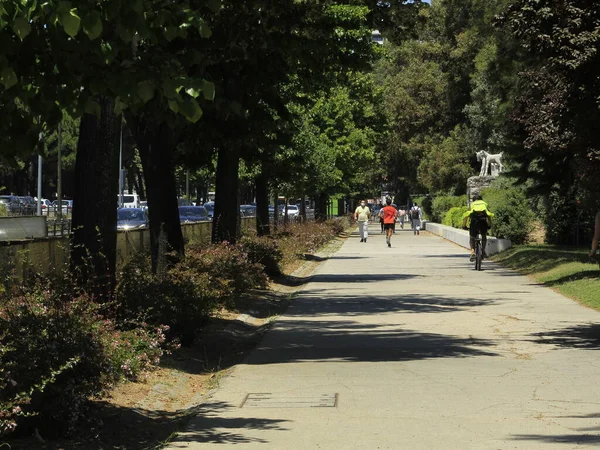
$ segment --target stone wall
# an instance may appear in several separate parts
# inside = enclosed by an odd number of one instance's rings
[[[32,273],[48,274],[54,270],[68,269],[70,237],[54,238],[46,238],[22,240],[18,241],[5,241],[0,243],[0,270],[14,270],[14,276],[22,279],[28,277]],[[121,266],[137,253],[149,251],[150,245],[150,235],[148,229],[120,231],[117,234],[117,265]],[[182,231],[186,243],[190,241],[208,243],[211,237],[212,229],[212,222],[201,222],[190,224],[182,224]],[[242,230],[256,229],[256,218],[242,218]]]
[[[424,222],[424,229],[434,234],[438,235],[459,245],[466,249],[470,248],[469,238],[469,233],[468,231],[430,222]],[[506,239],[500,239],[492,236],[488,236],[486,253],[490,255],[497,254],[512,247],[511,241]]]

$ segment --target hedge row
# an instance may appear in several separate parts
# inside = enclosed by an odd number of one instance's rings
[[[295,224],[270,237],[244,236],[237,245],[221,244],[204,247],[191,244],[186,249],[186,256],[162,277],[152,276],[148,258],[141,255],[123,268],[119,275],[114,301],[109,304],[96,304],[92,295],[80,289],[68,274],[38,279],[25,285],[17,284],[8,273],[0,284],[0,436],[15,432],[29,433],[36,428],[45,436],[66,435],[85,414],[89,398],[104,394],[119,381],[136,379],[159,362],[163,353],[177,347],[179,339],[184,345],[193,342],[195,334],[207,320],[215,308],[235,304],[236,299],[254,289],[264,289],[267,285],[269,276],[280,274],[282,264],[308,252],[313,252],[342,230],[347,224],[335,219],[326,223]]]
[[[529,201],[525,194],[524,188],[517,186],[508,178],[500,177],[493,182],[491,186],[482,192],[483,199],[488,205],[489,210],[495,214],[492,223],[491,234],[499,238],[508,239],[514,244],[523,244],[527,239],[535,216]],[[458,228],[462,228],[462,216],[467,209],[467,196],[438,196],[433,201],[432,206],[431,221]]]

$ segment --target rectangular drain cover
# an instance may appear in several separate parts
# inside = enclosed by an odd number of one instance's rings
[[[320,394],[297,396],[286,394],[260,393],[249,393],[242,404],[242,407],[253,408],[310,408],[337,407],[338,394]]]

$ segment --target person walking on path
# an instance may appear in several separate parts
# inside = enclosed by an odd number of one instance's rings
[[[366,206],[366,203],[363,199],[360,204],[356,209],[354,215],[354,219],[358,221],[359,234],[361,238],[360,242],[367,242],[368,234],[368,222],[371,216],[371,212],[368,206]]]
[[[416,204],[418,203],[413,203],[412,207],[409,211],[409,216],[411,223],[412,230],[414,235],[419,235],[421,226],[422,216],[422,212],[421,208]]]
[[[398,213],[395,207],[391,205],[392,201],[390,197],[386,197],[386,206],[380,210],[380,217],[383,221],[384,228],[386,232],[386,242],[389,248],[391,246],[391,238],[394,228],[396,219]]]
[[[399,217],[400,225],[401,229],[404,229],[404,224],[406,217],[406,210],[402,208],[399,211]]]
[[[589,254],[590,257],[595,257],[597,253],[599,247],[600,237],[600,211],[598,211],[595,217],[594,235],[592,240],[590,253]]]

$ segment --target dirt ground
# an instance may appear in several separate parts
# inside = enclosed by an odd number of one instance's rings
[[[8,441],[6,450],[141,450],[160,449],[186,422],[212,390],[218,388],[221,379],[255,347],[276,316],[284,312],[300,286],[308,280],[310,275],[325,257],[308,255],[285,269],[286,275],[272,282],[269,290],[255,292],[237,301],[235,310],[222,310],[215,314],[191,347],[178,349],[174,354],[163,357],[161,364],[142,381],[126,383],[117,386],[107,397],[93,401],[87,420],[69,440],[49,441],[40,436]],[[329,245],[325,252],[333,252],[343,241],[337,239]]]

